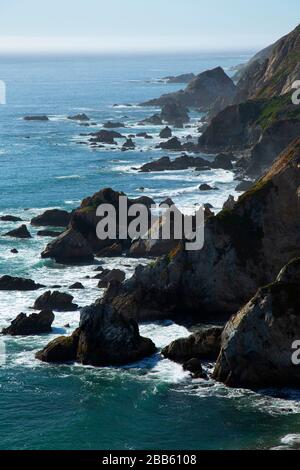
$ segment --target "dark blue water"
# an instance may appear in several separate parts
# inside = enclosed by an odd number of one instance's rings
[[[245,55],[237,54],[233,56],[203,55],[162,57],[158,56],[66,58],[0,58],[0,78],[7,84],[7,106],[0,106],[0,212],[19,214],[27,221],[45,207],[75,208],[82,198],[108,185],[132,196],[140,196],[140,186],[158,202],[168,195],[182,206],[210,201],[217,211],[235,186],[232,173],[220,170],[196,175],[193,171],[141,174],[131,168],[164,154],[153,147],[158,140],[159,127],[141,127],[136,123],[155,111],[134,106],[113,107],[113,104],[136,104],[164,93],[179,89],[182,85],[168,85],[155,82],[158,77],[186,72],[198,72],[220,65],[227,69],[247,59]],[[0,368],[0,449],[222,449],[267,448],[278,445],[284,436],[297,433],[300,424],[298,396],[287,393],[279,399],[240,390],[230,390],[212,381],[192,381],[180,366],[156,356],[130,368],[118,369],[96,369],[77,366],[49,366],[34,360],[34,353],[58,334],[69,334],[78,324],[79,312],[56,313],[53,334],[39,337],[5,338],[5,362]],[[79,305],[86,305],[101,295],[94,281],[85,277],[92,274],[93,267],[70,268],[40,259],[40,253],[47,241],[36,236],[36,230],[30,227],[34,239],[24,241],[0,238],[0,274],[27,275],[49,286],[59,283],[65,291],[72,282],[81,281],[86,287],[85,291],[74,294]],[[87,138],[78,134],[98,130],[107,119],[124,121],[128,128],[121,131],[126,134],[145,130],[154,136],[153,142],[138,138],[136,151],[124,152],[108,148],[93,150],[79,143]],[[38,293],[14,293],[0,292],[0,327],[6,326],[16,314],[22,311],[28,312]],[[190,334],[184,327],[167,322],[163,324],[140,325],[142,333],[152,338],[159,349],[176,338]],[[85,112],[97,125],[87,128],[67,119],[68,115]],[[130,277],[137,261],[130,261],[131,267],[124,266],[129,260],[107,260],[108,267],[121,266]],[[31,114],[47,114],[51,119],[47,122],[25,122],[21,117]],[[204,181],[218,186],[219,190],[204,196],[199,193],[198,187]],[[178,131],[179,135],[196,134],[198,114],[193,112],[191,128]],[[12,228],[17,224],[1,223],[0,233]],[[17,257],[9,252],[13,246],[20,251]],[[287,444],[295,439],[291,436],[286,438]]]

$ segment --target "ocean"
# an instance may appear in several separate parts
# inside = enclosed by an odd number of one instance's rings
[[[185,85],[161,83],[158,78],[189,72],[197,73],[220,65],[231,75],[233,66],[246,61],[252,54],[232,53],[158,56],[46,57],[0,57],[0,79],[5,81],[7,89],[7,104],[0,106],[0,214],[18,215],[27,222],[47,208],[57,207],[71,210],[80,204],[80,200],[106,186],[123,191],[130,197],[151,196],[157,203],[168,197],[184,209],[206,202],[211,203],[215,211],[219,211],[230,193],[237,196],[232,172],[221,170],[197,173],[193,170],[158,173],[140,173],[134,169],[151,160],[166,154],[155,148],[161,126],[139,126],[138,121],[154,113],[155,109],[138,107],[137,103],[180,89]],[[70,333],[78,324],[79,312],[55,313],[53,334],[34,337],[5,337],[5,363],[0,366],[0,449],[222,449],[289,448],[296,442],[300,421],[300,395],[290,390],[255,392],[229,389],[211,380],[192,380],[181,366],[161,357],[159,352],[153,357],[128,367],[99,369],[77,365],[60,366],[43,364],[35,359],[34,354],[56,336]],[[71,291],[80,307],[91,303],[104,293],[97,288],[97,281],[86,276],[93,276],[94,266],[68,267],[40,258],[40,253],[49,239],[36,236],[37,229],[27,225],[34,238],[22,240],[0,237],[0,274],[29,277],[50,287],[59,283],[65,292],[75,280],[84,283],[85,291]],[[122,152],[117,148],[92,149],[83,143],[89,138],[84,134],[97,131],[106,120],[123,121],[127,127],[122,133],[147,132],[153,136],[153,140],[136,139],[137,146],[134,151]],[[5,292],[0,293],[0,328],[7,326],[19,312],[29,313],[38,292]],[[177,338],[191,334],[186,327],[167,321],[140,325],[141,334],[151,338],[159,349]],[[133,260],[119,258],[105,260],[105,267],[121,267],[129,278],[137,264],[146,264],[148,260]],[[85,128],[66,116],[85,112],[95,124]],[[183,136],[193,133],[201,114],[192,112],[191,128],[178,129],[177,134]],[[22,117],[34,114],[47,114],[51,120],[45,122],[26,122]],[[219,188],[206,194],[197,189],[203,182]],[[20,224],[0,222],[0,235]],[[205,363],[204,367],[211,371],[213,363]],[[10,253],[12,248],[18,248],[18,255]]]

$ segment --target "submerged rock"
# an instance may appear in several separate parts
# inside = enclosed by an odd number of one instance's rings
[[[280,273],[274,282],[266,287],[260,288],[254,297],[235,315],[228,322],[222,336],[222,348],[214,372],[214,377],[230,386],[253,388],[271,387],[300,386],[300,369],[298,363],[293,363],[292,356],[294,354],[299,357],[296,351],[299,347],[300,329],[300,319],[299,315],[300,307],[300,259],[298,258],[289,263]],[[297,346],[293,346],[296,341]]]
[[[122,122],[116,122],[108,121],[103,124],[103,127],[108,129],[119,128],[125,128],[125,124]]]
[[[24,239],[28,238],[32,238],[32,237],[26,225],[22,225],[16,229],[14,229],[10,231],[3,235],[6,236],[18,238]]]
[[[75,283],[69,286],[69,289],[79,290],[80,289],[84,289],[84,285],[83,287],[82,283],[78,282],[75,282]]]
[[[31,291],[39,289],[43,287],[46,287],[41,284],[38,284],[34,281],[30,279],[21,278],[17,277],[13,277],[8,275],[3,275],[5,276],[0,277],[0,290],[17,291]]]
[[[111,306],[96,303],[88,307],[83,308],[81,311],[79,328],[69,337],[60,337],[51,342],[41,351],[36,354],[37,358],[45,362],[63,362],[76,361],[83,364],[97,366],[118,366],[123,365],[140,360],[155,353],[155,345],[151,340],[140,336],[138,326],[133,320],[127,320],[116,312]]]
[[[56,291],[50,292],[52,291],[47,291],[38,298],[35,302],[33,308],[38,310],[39,309],[51,309],[61,311],[74,311],[78,309],[78,305],[72,303],[74,298],[72,295]]]
[[[49,120],[48,116],[44,115],[33,115],[29,116],[25,116],[23,119],[26,121],[49,121]]]
[[[70,222],[72,214],[64,210],[58,209],[50,209],[35,217],[31,220],[31,224],[35,226],[42,226],[63,227],[67,227]]]
[[[51,332],[52,329],[51,326],[55,318],[53,312],[49,310],[43,310],[39,313],[33,313],[28,316],[24,313],[21,313],[12,321],[10,326],[2,330],[2,334],[15,336],[18,335],[34,335]]]
[[[202,191],[210,191],[216,189],[212,187],[208,184],[204,183],[205,184],[201,184],[199,187],[199,190]]]

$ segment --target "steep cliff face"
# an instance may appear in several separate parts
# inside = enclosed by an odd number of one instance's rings
[[[279,386],[300,385],[300,367],[291,360],[294,352],[293,343],[300,340],[300,259],[298,258],[289,263],[280,273],[275,282],[259,290],[255,296],[235,315],[228,322],[222,335],[222,348],[214,372],[214,377],[230,386],[240,386],[254,388],[270,386]]]
[[[300,72],[300,24],[293,31],[262,52],[256,59],[254,58],[245,69],[237,85],[237,93],[236,102],[249,99],[268,98],[279,95],[283,95],[289,91],[293,82],[299,78]]]
[[[209,218],[206,223],[204,248],[200,251],[187,252],[179,248],[153,265],[138,270],[132,279],[123,285],[117,293],[107,292],[106,301],[110,302],[124,315],[142,320],[150,318],[166,318],[178,313],[182,315],[190,312],[199,319],[207,319],[216,316],[227,316],[235,312],[250,298],[254,295],[258,287],[272,281],[283,265],[292,258],[300,255],[300,204],[299,200],[300,172],[300,140],[297,140],[282,154],[269,171],[252,189],[243,195],[232,210],[223,210],[218,216]]]
[[[235,86],[232,80],[229,78],[221,67],[217,67],[217,68],[203,72],[196,76],[188,85],[185,90],[181,90],[177,92],[163,95],[159,98],[141,104],[145,106],[163,106],[171,100],[175,100],[185,106],[190,107],[197,108],[203,111],[209,110],[215,100],[226,97],[233,97],[235,94]]]

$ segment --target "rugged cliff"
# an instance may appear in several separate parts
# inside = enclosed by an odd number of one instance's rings
[[[300,139],[283,152],[267,174],[242,196],[232,210],[224,210],[215,217],[211,217],[207,220],[205,228],[205,243],[202,250],[186,252],[181,246],[149,267],[138,269],[133,277],[119,288],[117,292],[108,291],[105,301],[112,303],[124,315],[142,320],[152,318],[167,318],[173,315],[191,313],[199,319],[211,319],[215,316],[228,316],[234,313],[255,294],[258,287],[271,282],[284,264],[292,258],[300,255],[300,207],[298,191],[300,184]]]

